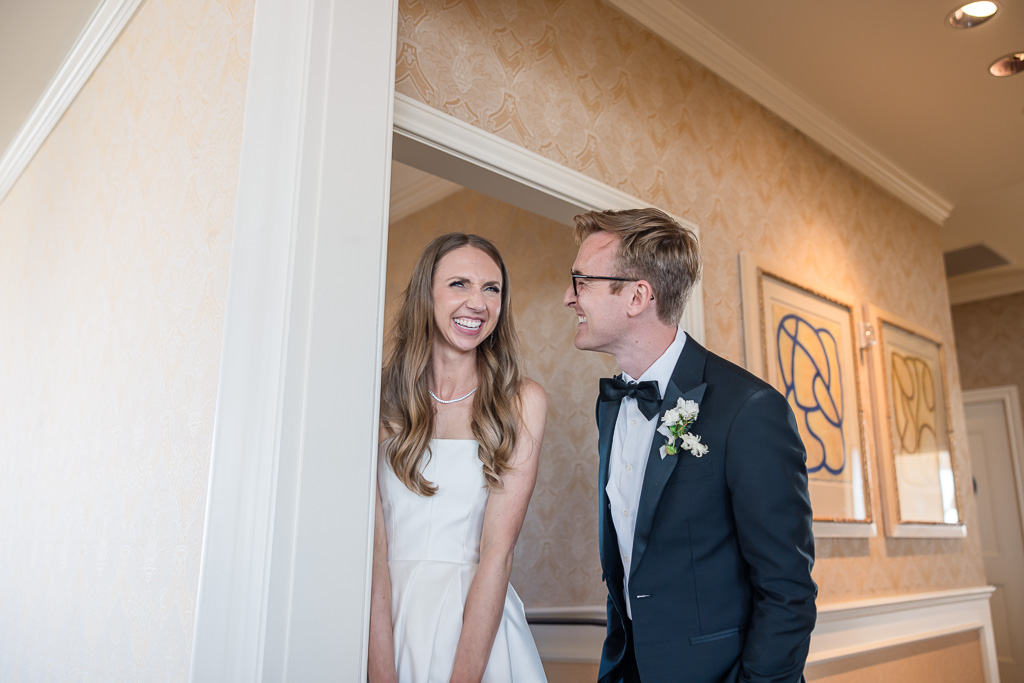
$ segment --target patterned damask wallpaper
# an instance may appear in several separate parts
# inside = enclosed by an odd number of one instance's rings
[[[853,293],[857,302],[869,302],[938,332],[952,349],[953,333],[936,226],[855,172],[743,94],[610,7],[596,0],[405,0],[400,4],[397,90],[453,116],[680,215],[701,227],[705,258],[704,295],[708,346],[729,359],[744,361],[738,257],[743,249],[792,266],[792,274],[808,286]],[[983,584],[984,578],[976,533],[963,540],[819,540],[815,573],[822,603]],[[524,533],[524,544],[536,528],[547,530],[542,542],[553,548],[580,547],[577,537],[597,534],[591,482],[574,491],[538,490],[531,507],[539,520]],[[569,584],[540,575],[556,566],[552,561],[526,558],[519,574],[530,605],[600,604],[595,595],[600,578],[597,562],[575,567]],[[957,452],[966,453],[965,429],[955,362],[950,362],[948,378]],[[544,467],[553,467],[565,457],[591,475],[597,464],[550,452]],[[882,528],[878,480],[873,482],[874,516]],[[961,459],[961,481],[970,481],[969,462]],[[973,502],[967,501],[967,526],[975,520]]]
[[[248,64],[254,0],[150,0],[143,4],[0,207],[0,512],[0,679],[7,681],[74,680],[186,680],[189,669]]]
[[[1024,328],[1024,292],[952,306],[952,317],[957,339],[957,357],[959,362],[961,382],[964,389],[973,389],[1010,384],[1016,385],[1020,394],[1024,395]]]

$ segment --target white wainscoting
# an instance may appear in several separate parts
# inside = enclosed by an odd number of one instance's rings
[[[817,622],[812,638],[808,664],[817,664],[967,631],[978,631],[981,644],[985,681],[991,683],[999,682],[989,602],[993,586],[979,587],[819,605]],[[605,629],[588,623],[571,625],[532,623],[531,628],[543,661],[598,663]],[[549,619],[602,620],[606,614],[603,607],[580,607],[576,608],[538,608],[526,610],[530,621]]]

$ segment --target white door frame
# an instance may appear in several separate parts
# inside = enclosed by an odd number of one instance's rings
[[[238,189],[191,668],[192,681],[365,680],[377,414],[391,152],[397,1],[256,0]]]

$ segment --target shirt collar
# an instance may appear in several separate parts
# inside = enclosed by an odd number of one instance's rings
[[[622,370],[623,379],[627,382],[638,381],[657,381],[660,396],[664,397],[666,389],[684,346],[686,339],[686,333],[678,325],[674,340],[661,356],[636,380]]]

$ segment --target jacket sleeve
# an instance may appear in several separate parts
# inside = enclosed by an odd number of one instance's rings
[[[727,445],[726,478],[730,491],[740,551],[748,568],[754,603],[740,664],[739,680],[763,683],[801,680],[816,616],[815,600],[817,588],[811,577],[814,549],[805,452],[792,411],[783,396],[773,389],[765,388],[751,395],[740,409],[729,430]]]

